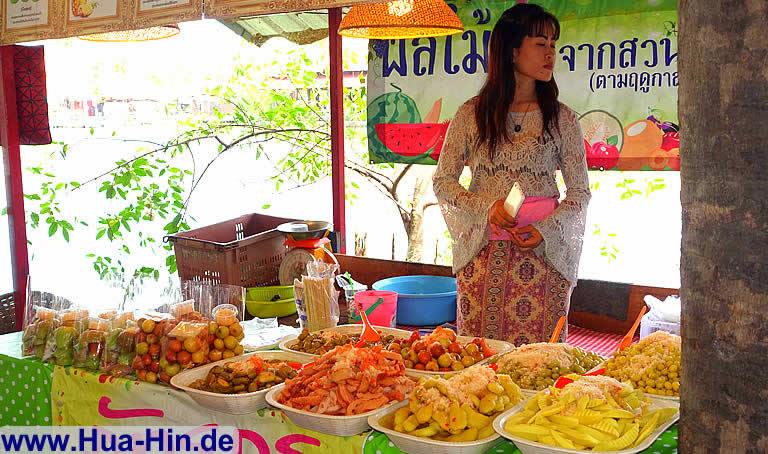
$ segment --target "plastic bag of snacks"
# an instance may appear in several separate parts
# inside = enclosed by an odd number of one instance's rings
[[[73,366],[89,370],[95,371],[99,369],[101,361],[102,353],[105,347],[105,340],[108,323],[106,320],[99,318],[89,318],[87,328],[82,331],[73,345]]]
[[[60,315],[59,324],[48,337],[44,354],[42,359],[60,366],[72,366],[74,359],[74,342],[78,340],[79,336],[88,326],[88,310],[80,309],[75,308],[63,311]]]
[[[213,337],[210,347],[209,359],[213,362],[223,359],[228,359],[243,354],[244,349],[240,342],[244,337],[243,329],[238,317],[239,313],[238,308],[231,304],[222,304],[213,309],[213,320],[210,325],[210,333]]]
[[[131,364],[135,354],[136,337],[139,331],[139,328],[133,318],[133,314],[129,312],[118,315],[109,322],[109,328],[105,337],[105,347],[102,355],[100,369],[109,374],[117,376],[124,376],[132,373]]]
[[[168,384],[172,376],[176,375],[179,371],[208,363],[209,348],[208,343],[209,321],[186,321],[181,321],[162,338],[162,357],[160,361],[160,371],[157,379]]]
[[[58,325],[57,313],[55,310],[43,307],[35,306],[32,311],[33,314],[30,321],[25,321],[25,327],[22,336],[22,356],[36,356],[39,360],[43,358],[48,337],[55,330]]]
[[[169,312],[172,317],[180,321],[190,320],[195,321],[199,321],[204,319],[203,314],[195,308],[195,301],[190,299],[170,305]]]
[[[208,359],[213,362],[241,355],[244,349],[239,342],[245,337],[240,322],[244,313],[245,288],[233,285],[200,283],[202,282],[185,281],[182,286],[182,292],[185,297],[194,299],[197,309],[209,320],[208,343],[209,353]]]
[[[25,308],[22,339],[22,356],[36,356],[39,360],[43,358],[48,338],[59,325],[59,312],[71,303],[67,300],[45,292],[33,292],[31,288],[31,280],[28,275],[26,287],[27,297]]]
[[[158,375],[160,371],[161,351],[161,339],[177,325],[178,321],[166,313],[150,312],[137,319],[137,324],[139,331],[135,337],[136,344],[135,349],[135,354],[131,366],[136,372],[137,377],[141,380],[152,383],[156,383],[158,379]]]

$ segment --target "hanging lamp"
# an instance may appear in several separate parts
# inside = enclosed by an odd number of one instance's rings
[[[358,5],[352,6],[340,24],[339,34],[347,37],[377,39],[402,39],[441,36],[454,34],[464,30],[463,24],[455,12],[442,0],[391,0],[386,2]]]
[[[160,40],[174,36],[180,33],[179,25],[175,24],[168,24],[170,25],[156,26],[143,29],[109,32],[80,36],[79,39],[95,42],[136,42]]]

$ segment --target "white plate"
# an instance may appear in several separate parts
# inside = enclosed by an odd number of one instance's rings
[[[278,393],[282,391],[284,384],[281,384],[270,389],[266,396],[267,403],[271,406],[282,410],[289,419],[295,424],[303,428],[327,434],[339,436],[352,436],[369,430],[368,417],[383,409],[387,409],[399,403],[394,403],[388,404],[379,409],[357,415],[345,416],[323,415],[293,408],[284,404],[277,402],[276,398]]]
[[[205,378],[212,367],[222,366],[226,363],[245,359],[255,354],[265,360],[279,360],[303,363],[310,362],[307,358],[289,352],[273,351],[252,353],[231,358],[183,371],[171,378],[171,385],[186,392],[195,402],[204,407],[221,412],[231,414],[249,414],[267,406],[265,397],[269,389],[243,394],[222,394],[199,390],[187,386],[196,380]]]
[[[524,438],[516,437],[508,433],[504,429],[504,425],[509,418],[523,409],[525,402],[522,402],[513,408],[502,414],[494,420],[493,424],[495,429],[501,436],[510,440],[518,447],[523,454],[561,454],[566,453],[581,454],[587,452],[591,453],[620,454],[633,454],[641,452],[645,450],[651,446],[657,438],[679,419],[679,405],[669,400],[661,399],[657,399],[650,397],[651,403],[650,410],[670,407],[678,409],[678,413],[660,426],[639,445],[628,449],[617,451],[604,451],[576,450],[556,447],[532,441]]]
[[[511,351],[513,347],[512,344],[498,340],[486,339],[487,345],[498,353],[493,356],[485,359],[475,364],[486,364],[497,356]],[[296,351],[291,348],[296,342],[297,336],[289,336],[280,341],[279,349],[300,355],[304,355],[310,358],[316,358],[321,355],[317,355]],[[320,331],[327,332],[335,332],[343,334],[359,334],[362,329],[362,325],[356,324],[346,324]],[[373,326],[378,332],[385,334],[390,334],[396,337],[406,339],[410,337],[411,333],[410,331],[387,327]],[[405,375],[416,377],[424,377],[443,376],[456,373],[455,371],[447,372],[437,372],[425,371],[408,368]],[[457,341],[463,345],[472,341],[473,337],[465,336],[457,336]]]
[[[374,429],[386,434],[390,440],[402,451],[411,454],[481,454],[486,452],[490,448],[497,443],[500,438],[498,434],[479,440],[471,442],[448,442],[410,435],[387,428],[381,425],[380,420],[385,416],[408,404],[408,399],[389,408],[383,409],[368,417],[368,424]]]

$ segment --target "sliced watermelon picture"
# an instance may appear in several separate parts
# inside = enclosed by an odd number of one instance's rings
[[[380,123],[375,125],[378,138],[387,149],[396,154],[408,157],[419,156],[429,152],[431,157],[436,161],[442,148],[449,122],[442,123]]]

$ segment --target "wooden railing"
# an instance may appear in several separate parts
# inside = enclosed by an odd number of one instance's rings
[[[595,331],[623,334],[628,331],[644,304],[643,297],[649,294],[661,299],[671,295],[680,294],[678,289],[641,286],[629,284],[592,280],[579,280],[571,299],[571,308],[568,322]],[[349,271],[357,281],[370,286],[378,280],[390,277],[408,275],[426,275],[453,276],[451,268],[446,266],[412,263],[336,254],[337,258],[343,271]]]

